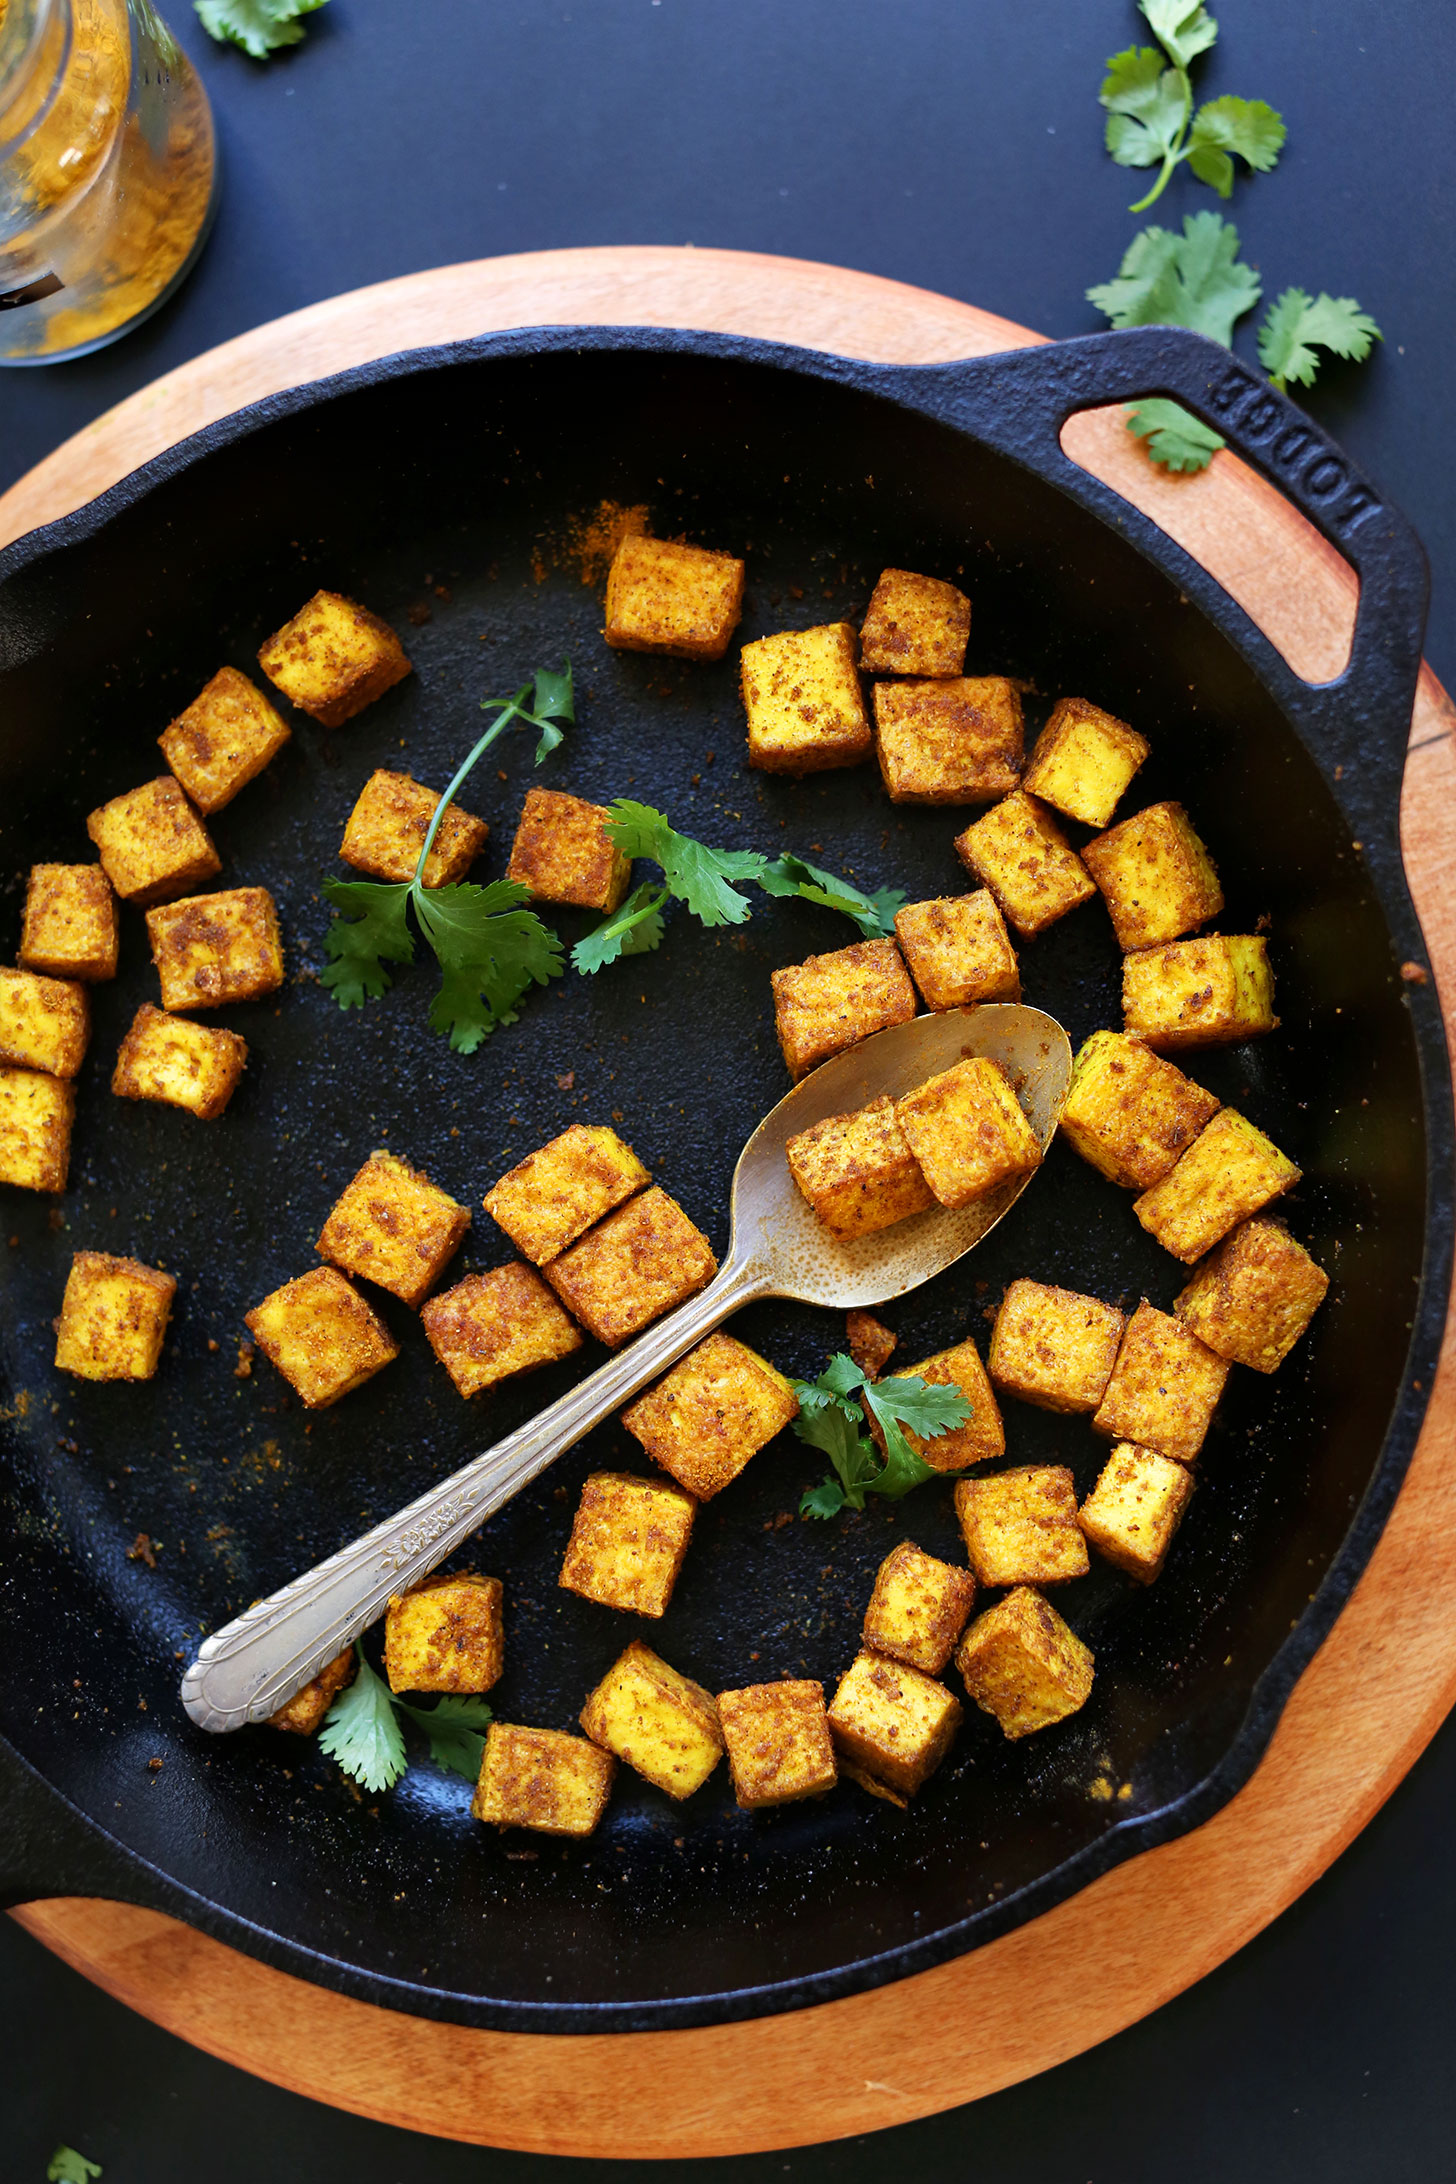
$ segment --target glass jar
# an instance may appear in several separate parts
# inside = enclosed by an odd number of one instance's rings
[[[188,273],[205,240],[215,205],[215,143],[211,113],[201,81],[148,0],[0,0],[0,364],[39,364],[79,356],[115,339],[157,308]]]

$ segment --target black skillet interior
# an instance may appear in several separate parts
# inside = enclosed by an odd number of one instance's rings
[[[891,374],[830,377],[743,347],[683,339],[467,356],[259,418],[18,571],[0,613],[0,947],[14,957],[23,873],[33,859],[85,860],[87,810],[160,770],[154,737],[224,659],[249,669],[259,642],[321,584],[361,598],[406,634],[415,676],[333,735],[297,716],[286,753],[213,824],[229,884],[263,883],[280,903],[291,977],[273,1002],[224,1012],[252,1050],[244,1086],[217,1124],[109,1095],[116,1044],[153,983],[140,914],[124,912],[121,975],[97,990],[68,1194],[54,1202],[11,1190],[3,1202],[3,1737],[119,1851],[108,1882],[315,1978],[416,2011],[536,2030],[678,2024],[783,2008],[917,1969],[1039,1909],[1121,1855],[1203,1818],[1249,1771],[1291,1682],[1368,1548],[1411,1441],[1443,1290],[1447,1216],[1431,1230],[1434,1272],[1408,1364],[1427,1234],[1427,1171],[1450,1139],[1445,1106],[1423,1124],[1420,1060],[1440,1069],[1435,1009],[1415,1030],[1397,965],[1414,948],[1408,906],[1382,904],[1329,785],[1239,646],[1126,538],[1000,453],[887,397]],[[772,1031],[769,970],[855,938],[830,912],[763,899],[746,929],[714,934],[675,914],[661,952],[552,986],[468,1060],[429,1033],[427,963],[361,1014],[342,1015],[316,981],[342,822],[372,767],[402,767],[439,786],[479,728],[478,702],[570,657],[581,724],[537,775],[525,736],[509,737],[463,799],[492,825],[481,874],[500,873],[527,783],[648,799],[704,839],[803,854],[916,899],[966,887],[950,844],[966,813],[891,807],[871,766],[792,783],[746,770],[734,660],[699,666],[608,652],[581,559],[601,502],[648,505],[653,528],[747,554],[745,637],[859,614],[885,563],[962,580],[975,601],[969,668],[1026,677],[1033,725],[1059,692],[1086,692],[1152,738],[1136,801],[1182,798],[1219,863],[1230,931],[1269,931],[1282,1021],[1277,1037],[1195,1058],[1194,1073],[1271,1133],[1305,1170],[1288,1217],[1335,1278],[1328,1307],[1278,1376],[1233,1372],[1174,1555],[1151,1591],[1100,1565],[1058,1601],[1098,1657],[1093,1699],[1069,1724],[1017,1746],[972,1709],[951,1759],[907,1814],[845,1787],[825,1801],[752,1816],[734,1808],[724,1773],[681,1809],[624,1770],[605,1824],[586,1844],[494,1836],[468,1817],[468,1786],[420,1761],[391,1795],[360,1794],[310,1745],[263,1730],[210,1741],[182,1716],[175,1684],[200,1635],[423,1488],[570,1384],[570,1365],[464,1405],[403,1308],[381,1300],[404,1354],[363,1392],[310,1416],[265,1363],[237,1376],[242,1313],[311,1263],[323,1215],[370,1148],[387,1144],[478,1210],[459,1271],[509,1256],[478,1201],[503,1168],[572,1121],[614,1121],[722,1250],[736,1152],[787,1083]],[[787,1434],[703,1512],[667,1617],[648,1629],[558,1590],[555,1577],[581,1479],[602,1465],[646,1469],[635,1442],[605,1427],[508,1506],[459,1560],[506,1578],[509,1667],[493,1698],[501,1717],[569,1729],[588,1690],[633,1634],[712,1688],[794,1674],[833,1681],[851,1657],[874,1568],[900,1538],[960,1561],[948,1487],[821,1525],[792,1516],[821,1462]],[[1058,1144],[1037,1184],[976,1254],[888,1312],[907,1364],[988,1323],[1007,1281],[1023,1273],[1115,1300],[1169,1305],[1184,1276],[1138,1229],[1128,1199]],[[154,1383],[92,1387],[55,1374],[50,1332],[73,1249],[123,1250],[178,1273],[178,1312]],[[1025,992],[1080,1039],[1119,1018],[1119,952],[1096,904],[1020,948]],[[734,1326],[791,1372],[813,1375],[844,1339],[837,1315],[767,1304]],[[1007,1403],[1009,1461],[1065,1461],[1085,1491],[1105,1453],[1085,1423]]]

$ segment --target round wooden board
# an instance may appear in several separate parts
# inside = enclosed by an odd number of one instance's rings
[[[120,2000],[202,2048],[293,2090],[387,2122],[463,2141],[555,2154],[649,2158],[749,2153],[865,2133],[975,2099],[1090,2048],[1190,1986],[1280,1913],[1332,1862],[1395,1787],[1456,1701],[1456,1607],[1445,1550],[1456,1521],[1456,1312],[1452,1312],[1425,1427],[1406,1483],[1363,1580],[1293,1695],[1266,1756],[1247,1787],[1204,1828],[1115,1870],[1045,1916],[960,1960],[887,1988],[785,2017],[655,2035],[558,2037],[500,2034],[405,2017],[310,1986],[149,1911],[77,1898],[28,1905],[14,1914],[29,1931]],[[751,334],[871,359],[925,361],[1003,350],[1042,338],[956,301],[844,269],[745,254],[659,248],[605,248],[524,255],[421,273],[323,303],[238,338],[135,395],[57,451],[0,499],[0,544],[79,505],[190,432],[268,393],[395,351],[515,326],[600,323],[669,325]],[[1148,463],[1114,411],[1073,418],[1063,437],[1069,453],[1153,517],[1220,579],[1302,675],[1321,680],[1338,672],[1348,652],[1356,582],[1343,560],[1257,475],[1225,453],[1199,478],[1168,478]],[[1418,689],[1402,807],[1403,849],[1434,975],[1456,993],[1456,710],[1427,668]]]

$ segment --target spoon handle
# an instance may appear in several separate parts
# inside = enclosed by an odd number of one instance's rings
[[[761,1267],[731,1257],[707,1288],[638,1338],[547,1409],[398,1512],[207,1637],[181,1680],[181,1696],[188,1714],[204,1730],[222,1733],[268,1717],[373,1622],[391,1598],[427,1574],[515,1493],[737,1308],[772,1289]]]

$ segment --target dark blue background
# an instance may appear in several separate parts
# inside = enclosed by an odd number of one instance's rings
[[[222,209],[205,259],[179,298],[149,325],[99,357],[45,371],[0,373],[0,489],[115,401],[214,343],[316,299],[407,271],[497,253],[596,243],[692,243],[836,261],[950,293],[1057,336],[1100,324],[1082,290],[1113,273],[1139,222],[1125,211],[1142,186],[1102,157],[1096,91],[1103,57],[1138,35],[1130,0],[529,0],[337,0],[310,19],[307,44],[263,67],[211,44],[174,0],[173,23],[206,73],[226,160]],[[1451,2038],[1456,2000],[1456,1734],[1449,1728],[1357,1844],[1278,1924],[1193,1991],[1089,2056],[968,2110],[834,2148],[711,2165],[733,2181],[869,2179],[888,2160],[934,2180],[1015,2178],[1023,2184],[1194,2184],[1259,2175],[1260,2184],[1402,2184],[1450,2175],[1456,2120]],[[1198,89],[1266,97],[1285,113],[1291,140],[1276,175],[1239,184],[1230,208],[1270,297],[1289,284],[1357,296],[1388,336],[1366,367],[1328,366],[1308,404],[1417,523],[1434,564],[1429,656],[1447,682],[1456,677],[1456,463],[1447,398],[1456,346],[1455,14],[1437,0],[1222,0],[1220,42]],[[347,2177],[355,2184],[494,2177],[501,2184],[564,2184],[574,2166],[429,2142],[314,2107],[198,2055],[109,2002],[0,1920],[0,2169],[28,2184],[63,2138],[105,2165],[105,2184]],[[1217,200],[1181,178],[1149,217],[1170,221]]]

